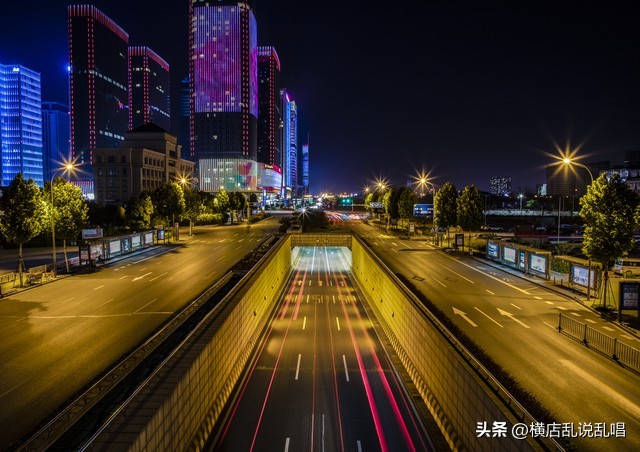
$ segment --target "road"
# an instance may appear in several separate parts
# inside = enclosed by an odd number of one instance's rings
[[[619,366],[614,362],[557,332],[558,313],[561,312],[636,347],[640,346],[640,341],[621,330],[578,303],[467,255],[452,255],[435,249],[425,242],[399,240],[370,225],[352,223],[353,229],[368,239],[375,251],[394,271],[403,275],[444,312],[477,344],[482,348],[562,423],[573,423],[577,432],[579,423],[625,423],[626,438],[575,439],[581,450],[640,450],[640,376]]]
[[[160,254],[135,256],[101,268],[95,273],[73,276],[15,294],[0,301],[0,450],[20,439],[57,408],[100,375],[122,356],[140,343],[190,301],[194,299],[243,257],[278,229],[277,217],[250,226],[200,227],[195,229],[196,235],[185,241],[185,246],[164,249]]]
[[[290,284],[280,302],[279,310],[262,345],[259,356],[239,394],[238,403],[229,410],[230,422],[222,427],[217,443],[209,445],[212,450],[303,450],[308,451],[371,450],[429,450],[429,440],[417,417],[354,289],[349,274],[350,268],[338,248],[304,247]]]

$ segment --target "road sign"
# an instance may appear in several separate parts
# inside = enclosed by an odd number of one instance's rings
[[[433,204],[415,204],[413,207],[413,216],[416,217],[433,217]]]
[[[381,202],[371,202],[370,205],[371,208],[376,209],[382,209],[383,207],[383,203]]]

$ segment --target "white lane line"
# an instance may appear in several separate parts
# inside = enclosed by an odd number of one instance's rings
[[[74,297],[70,297],[70,298],[64,300],[60,302],[62,304],[68,302],[66,301],[70,301],[74,299]]]
[[[288,452],[289,448],[290,441],[290,437],[287,437],[285,441],[285,445],[284,452]]]
[[[343,365],[344,365],[346,381],[348,382],[350,381],[349,376],[346,360],[346,358],[344,354],[342,355],[343,359]]]
[[[577,317],[581,317],[581,314],[580,314],[576,312],[571,312],[571,314]]]
[[[568,309],[566,308],[561,306],[558,306],[555,308],[565,311]]]
[[[303,321],[303,325],[302,329],[305,330],[306,326],[306,316],[304,316]]]
[[[479,312],[485,316],[490,320],[502,328],[504,327],[498,322],[493,319],[488,315],[479,309],[480,308],[474,307],[474,309],[475,309]]]
[[[535,299],[542,300],[542,298],[537,296],[532,297]]]
[[[340,330],[340,326],[339,319],[340,318],[336,317],[337,328],[339,332]]]
[[[390,243],[394,246],[399,246],[394,242]]]
[[[306,299],[306,303],[309,303],[309,299],[310,295],[308,294]]]
[[[242,245],[241,245],[237,247],[234,249],[237,250],[241,249]]]
[[[509,318],[515,322],[528,329],[530,328],[530,327],[521,321],[519,319],[515,318],[513,314],[507,311],[505,311],[499,308],[497,308],[500,314]]]
[[[147,269],[145,268],[147,267],[140,269],[139,271],[141,272]]]
[[[97,308],[98,308],[107,304],[114,300],[114,298],[112,298],[103,303],[97,306],[94,307]]]
[[[610,327],[604,326],[602,328],[608,331],[613,332],[616,330]]]
[[[101,286],[96,287],[93,289],[94,291],[104,287],[104,285],[99,285]]]
[[[441,285],[446,288],[447,286],[434,277],[433,278],[434,280]]]
[[[557,327],[548,323],[545,321],[543,321],[544,324],[550,327],[555,330],[556,328],[557,330]]]
[[[361,441],[359,440],[357,440],[357,448],[358,452],[362,452],[362,448]]]
[[[395,249],[391,249],[391,251],[398,253],[399,252]]]
[[[165,272],[161,274],[154,278],[150,279],[150,281],[154,281],[159,278],[167,274],[169,272]]]
[[[520,310],[523,309],[518,306],[512,303],[510,303],[510,305]]]
[[[135,314],[142,310],[146,307],[153,303],[153,302],[157,301],[157,298],[155,298],[148,303],[143,306],[134,312],[134,314]]]
[[[492,295],[495,295],[495,293],[487,289],[485,290]]]
[[[475,284],[473,281],[448,267],[443,265],[441,265],[442,267],[446,269],[463,279],[471,283],[471,284]]]
[[[523,289],[517,287],[498,278],[484,272],[470,265],[460,261],[456,261],[460,264],[465,266],[490,278],[516,290],[527,295],[531,295],[529,292]],[[454,260],[453,256],[448,258]]]
[[[137,281],[146,277],[147,276],[151,275],[154,272],[149,272],[145,274],[138,277],[132,279],[133,282]]]
[[[298,380],[299,374],[300,365],[301,359],[301,354],[299,354],[298,357],[297,366],[296,371],[295,380]]]
[[[544,302],[550,305],[554,305],[554,303],[550,301],[546,301]]]
[[[336,300],[335,302],[335,297],[336,296],[332,295],[333,302],[335,305]]]
[[[130,277],[128,275],[126,276],[124,276],[118,279],[120,280]]]
[[[586,322],[593,324],[597,323],[597,322],[591,319],[585,319]]]
[[[222,258],[223,260],[225,256],[222,256],[215,261],[218,262],[222,260]]]

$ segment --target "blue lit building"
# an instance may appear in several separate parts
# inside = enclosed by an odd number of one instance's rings
[[[221,188],[237,191],[257,191],[257,173],[254,169],[257,157],[258,79],[257,25],[249,1],[225,0],[213,1],[191,0],[190,5],[191,28],[190,33],[190,88],[191,149],[192,157],[198,164],[200,188],[207,187],[207,191],[217,191]],[[203,160],[212,160],[208,164]]]
[[[43,171],[45,180],[51,180],[54,172],[60,176],[58,169],[71,160],[70,153],[70,120],[68,112],[69,106],[56,102],[42,102],[42,109],[43,159]]]
[[[281,196],[284,198],[291,198],[290,171],[291,164],[290,159],[290,153],[285,150],[290,150],[291,136],[290,130],[291,128],[291,123],[290,119],[291,115],[291,102],[287,90],[284,88],[280,90],[281,112],[282,116],[281,133],[281,149],[285,151],[282,154],[282,179]]]
[[[301,182],[302,194],[305,195],[309,194],[309,144],[302,144],[302,149],[301,156],[302,160],[301,165]]]
[[[0,177],[2,186],[8,186],[18,173],[22,173],[25,179],[31,178],[40,186],[44,185],[43,168],[42,138],[41,85],[40,74],[20,65],[0,65],[0,146],[1,154]]]
[[[295,101],[291,101],[289,116],[289,132],[290,136],[289,143],[289,164],[290,168],[288,173],[289,177],[287,183],[291,190],[292,197],[296,197],[298,194],[299,181],[298,183],[298,152],[297,127],[298,123],[297,116],[297,105]]]

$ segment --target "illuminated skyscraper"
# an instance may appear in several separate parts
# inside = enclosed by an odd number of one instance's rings
[[[179,104],[179,127],[178,142],[181,146],[182,158],[194,161],[190,149],[191,144],[190,139],[190,82],[188,76],[181,80]]]
[[[228,190],[255,190],[257,181],[256,161],[257,149],[258,88],[257,79],[257,26],[249,1],[225,0],[213,2],[201,0],[191,0],[190,6],[191,28],[190,32],[191,130],[191,154],[198,162],[200,188],[209,191],[217,191],[223,187]]]
[[[112,20],[94,6],[88,5],[69,5],[68,10],[68,26],[70,73],[71,151],[76,163],[85,166],[81,167],[84,180],[78,182],[86,196],[92,197],[91,149],[98,147],[118,147],[128,129],[127,94],[128,78],[128,34]]]
[[[42,102],[43,158],[43,171],[45,180],[50,180],[54,172],[66,162],[70,160],[70,132],[69,107],[65,105],[55,102]]]
[[[290,153],[286,151],[290,149],[291,137],[290,129],[291,123],[290,119],[291,115],[291,102],[287,90],[284,88],[280,90],[280,97],[282,121],[280,130],[282,155],[282,181],[281,196],[284,198],[291,198],[290,171],[291,164],[290,159]]]
[[[309,143],[302,145],[302,150],[301,155],[302,159],[301,166],[301,178],[302,194],[309,194]]]
[[[170,131],[170,71],[169,64],[156,53],[148,47],[129,47],[128,51],[129,61],[129,130],[151,122],[157,125],[166,131]]]
[[[294,197],[298,195],[298,189],[299,185],[298,176],[298,152],[297,127],[298,123],[297,116],[297,106],[295,101],[291,101],[289,115],[289,132],[290,136],[289,143],[289,168],[287,185],[291,188],[291,192]]]
[[[0,147],[1,153],[0,177],[2,186],[8,186],[18,173],[22,173],[25,179],[33,179],[38,186],[43,186],[42,127],[41,98],[41,89],[40,74],[20,65],[0,65]]]
[[[274,47],[258,47],[258,78],[259,82],[258,97],[259,104],[258,115],[258,136],[257,161],[263,163],[282,167],[280,141],[281,141],[280,128],[282,119],[280,109],[279,86],[280,62]]]

